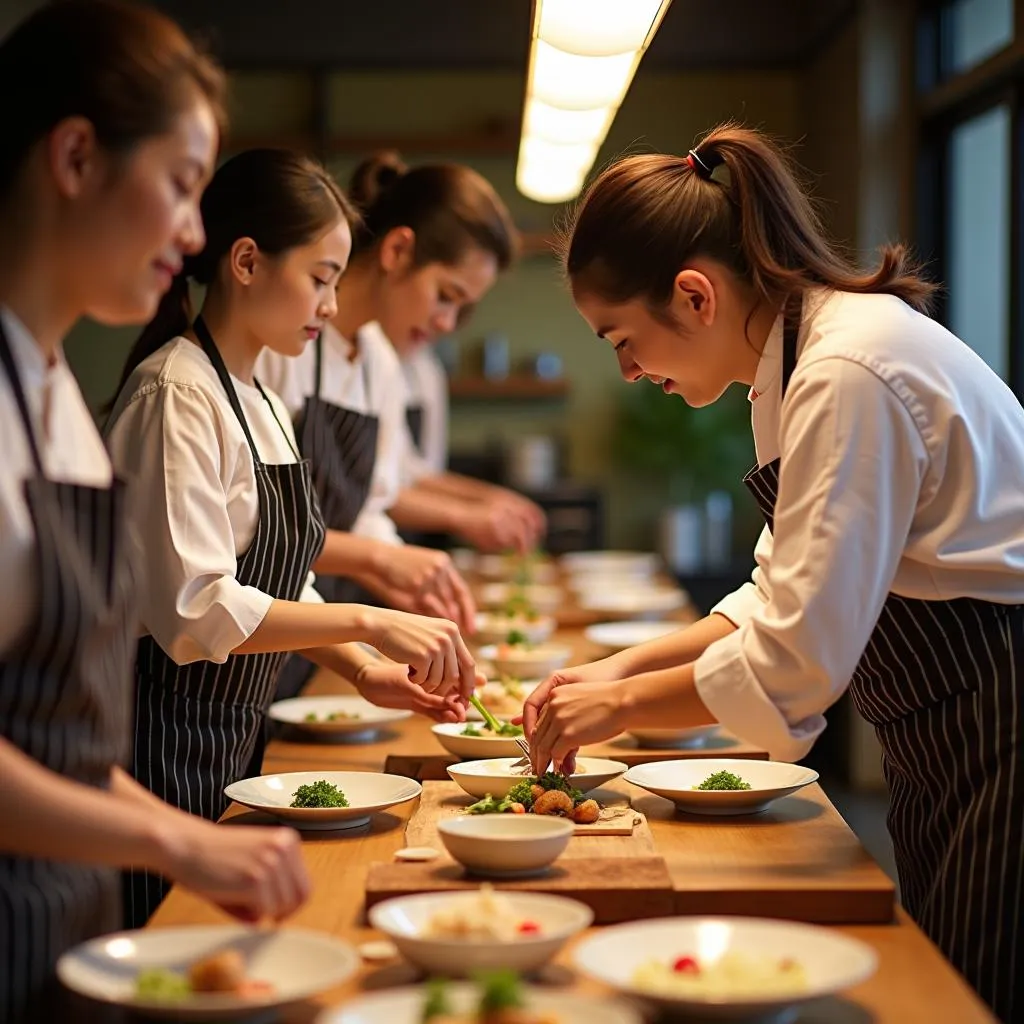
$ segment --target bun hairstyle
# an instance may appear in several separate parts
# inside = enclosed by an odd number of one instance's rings
[[[629,157],[605,169],[588,188],[561,243],[562,264],[574,291],[592,294],[614,304],[642,298],[654,316],[666,321],[677,273],[688,262],[699,255],[717,260],[754,289],[761,300],[774,304],[815,284],[849,292],[894,294],[919,311],[927,311],[934,287],[922,277],[902,245],[883,246],[879,268],[871,273],[860,273],[828,237],[789,156],[765,134],[729,123],[712,130],[687,157],[643,155]]]
[[[383,151],[362,162],[352,174],[348,193],[362,214],[362,226],[355,232],[353,254],[355,258],[373,251],[390,230],[406,226],[415,233],[415,266],[436,262],[451,265],[457,263],[471,248],[480,248],[494,256],[501,271],[507,269],[517,253],[517,233],[507,209],[491,185],[474,170],[459,164],[430,164],[408,169],[395,151]]]
[[[58,123],[72,116],[88,118],[101,145],[112,153],[125,153],[142,140],[168,131],[175,117],[201,96],[209,103],[223,129],[224,121],[224,82],[221,70],[192,44],[176,23],[150,7],[120,0],[63,0],[41,6],[0,43],[0,95],[6,98],[3,120],[4,143],[0,150],[0,199],[10,196],[29,153]]]
[[[136,367],[171,339],[188,331],[194,318],[189,297],[189,280],[206,287],[215,283],[222,261],[239,238],[252,238],[262,252],[275,257],[295,248],[311,243],[343,219],[355,230],[359,217],[327,170],[306,156],[284,149],[263,148],[244,151],[225,162],[215,173],[200,202],[207,243],[201,252],[186,257],[182,270],[164,296],[153,320],[146,326],[129,353],[115,396],[119,393]]]

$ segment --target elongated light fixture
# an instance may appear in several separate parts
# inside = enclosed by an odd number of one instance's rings
[[[566,201],[578,194],[630,85],[640,61],[672,0],[534,0],[530,57],[516,180],[518,189],[530,199],[551,203]]]

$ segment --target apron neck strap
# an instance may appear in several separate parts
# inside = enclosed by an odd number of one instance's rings
[[[22,420],[37,473],[42,477],[43,469],[41,456],[31,419],[26,398],[19,373],[1,319],[0,322],[0,359],[9,379],[16,403]]]
[[[322,389],[323,345],[323,333],[322,331],[316,336],[315,347],[315,397],[319,399],[321,397]]]
[[[802,297],[799,293],[789,297],[784,307],[781,395],[784,396],[795,368],[797,360],[798,337],[802,314]]]

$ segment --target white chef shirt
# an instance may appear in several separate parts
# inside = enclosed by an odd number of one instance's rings
[[[253,454],[212,363],[199,346],[179,336],[138,365],[119,395],[107,428],[107,440],[115,470],[129,481],[132,517],[140,543],[140,611],[143,628],[178,665],[205,659],[220,663],[255,631],[273,602],[268,594],[236,581],[237,561],[255,537],[259,513]],[[269,390],[280,425],[258,389],[231,377],[261,460],[269,464],[295,463],[294,436],[286,408]],[[320,602],[311,572],[299,600]]]
[[[799,359],[781,405],[782,324],[778,320],[762,353],[752,392],[752,421],[759,466],[782,456],[774,533],[764,532],[758,542],[753,580],[714,608],[738,624],[740,629],[711,645],[695,663],[696,688],[709,709],[727,728],[780,759],[799,760],[825,726],[822,712],[837,700],[849,683],[890,591],[907,598],[943,601],[965,596],[1005,604],[1024,603],[1024,411],[1011,391],[965,343],[893,296],[838,293],[816,288],[806,296],[798,343]]]
[[[359,330],[353,359],[351,343],[329,324],[324,329],[322,384],[320,396],[324,401],[364,414],[377,416],[379,421],[376,455],[369,494],[351,530],[355,534],[394,544],[402,543],[395,525],[387,514],[399,493],[404,445],[404,385],[397,355],[377,324],[368,324]],[[316,346],[310,343],[299,357],[287,357],[265,349],[256,363],[256,378],[278,394],[295,420],[302,411],[307,397],[315,392]]]
[[[62,351],[51,366],[24,324],[10,311],[2,308],[0,315],[25,395],[45,475],[51,480],[94,487],[109,487],[112,479],[111,465],[95,425]],[[28,439],[8,375],[0,369],[0,434],[4,448],[0,464],[0,613],[0,658],[20,641],[33,622],[39,602],[38,573],[35,562],[35,534],[24,494],[24,482],[37,474]]]
[[[421,345],[401,362],[406,386],[406,403],[408,408],[421,407],[423,412],[421,441],[417,448],[406,423],[405,483],[412,483],[424,477],[444,473],[447,465],[448,429],[448,380],[446,372],[431,345]]]

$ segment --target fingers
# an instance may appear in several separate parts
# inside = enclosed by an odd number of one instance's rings
[[[527,740],[532,744],[535,731],[542,711],[552,691],[561,682],[559,673],[555,673],[535,688],[524,703],[522,716],[521,720]]]
[[[551,752],[555,737],[554,730],[551,725],[553,718],[550,707],[546,706],[538,721],[537,726],[530,741],[530,755],[534,774],[538,776],[542,775],[551,761]]]
[[[462,577],[453,567],[450,577],[450,582],[454,600],[458,609],[458,617],[456,621],[460,622],[464,632],[473,635],[476,630],[476,605],[470,589]]]

